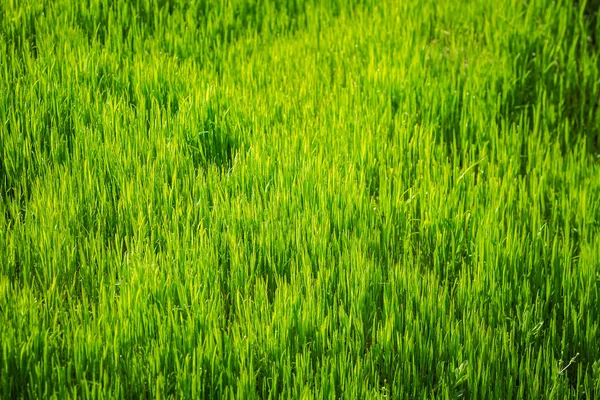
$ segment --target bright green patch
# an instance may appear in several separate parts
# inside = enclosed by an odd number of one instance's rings
[[[36,1],[0,1],[0,398],[486,398],[596,398],[600,397],[600,22],[594,1],[550,0],[513,1],[226,0]]]

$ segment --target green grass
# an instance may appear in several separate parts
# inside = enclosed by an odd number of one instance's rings
[[[86,0],[0,0],[0,398],[386,398],[555,399],[600,397],[600,23],[597,1],[301,0]]]

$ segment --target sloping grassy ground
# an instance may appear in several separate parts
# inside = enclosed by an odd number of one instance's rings
[[[457,1],[262,0],[200,1],[137,0],[38,1],[2,0],[0,4],[0,398],[445,398],[530,399],[598,398],[600,394],[600,22],[597,2],[489,0]]]

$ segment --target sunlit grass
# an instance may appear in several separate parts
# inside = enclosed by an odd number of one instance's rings
[[[600,21],[594,1],[380,1],[356,0],[106,1],[4,1],[0,4],[0,398],[487,398],[597,398],[600,394]]]

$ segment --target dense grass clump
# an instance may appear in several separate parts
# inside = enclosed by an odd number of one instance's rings
[[[85,0],[24,1],[4,0],[0,2],[0,398],[421,398],[552,399],[600,397],[600,24],[597,0],[398,1],[342,0]]]

